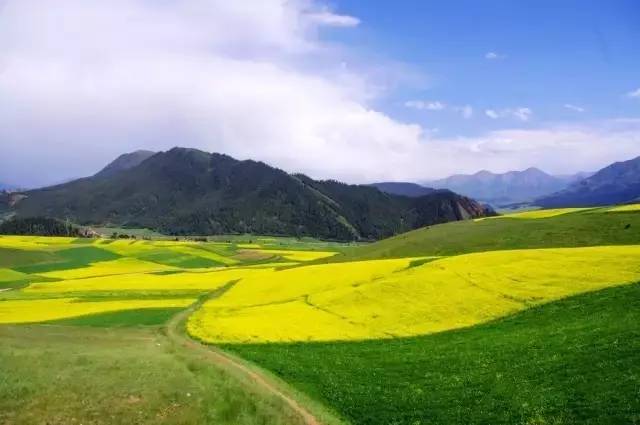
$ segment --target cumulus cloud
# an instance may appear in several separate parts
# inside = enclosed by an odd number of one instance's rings
[[[358,18],[346,15],[340,15],[324,10],[325,11],[311,13],[306,16],[313,22],[323,25],[339,27],[354,27],[359,25],[360,21]]]
[[[531,109],[526,107],[520,107],[516,108],[508,108],[499,110],[489,109],[485,110],[485,115],[491,119],[508,118],[514,118],[524,122],[529,121],[533,113]]]
[[[490,60],[497,60],[506,59],[507,55],[498,53],[492,51],[485,53],[485,59]]]
[[[430,110],[435,111],[444,110],[446,106],[445,104],[439,101],[427,101],[415,100],[411,100],[404,103],[405,107],[414,109],[423,110]]]
[[[627,97],[634,98],[640,98],[640,88],[637,89],[632,91],[631,91],[626,94]]]
[[[184,146],[260,160],[293,172],[304,172],[314,177],[360,182],[380,180],[419,180],[457,172],[471,172],[480,167],[498,170],[534,165],[551,169],[560,154],[575,148],[576,154],[565,155],[576,162],[575,170],[640,153],[639,125],[626,122],[618,126],[635,126],[633,130],[602,131],[597,128],[556,128],[542,132],[506,130],[471,138],[436,138],[436,133],[415,124],[401,122],[373,108],[391,78],[378,72],[384,65],[351,64],[348,47],[322,42],[322,29],[327,26],[353,27],[355,21],[331,11],[319,0],[263,0],[259,1],[193,0],[186,1],[102,0],[4,0],[0,13],[0,179],[27,185],[41,184],[91,174],[120,153],[143,148],[155,150]],[[469,119],[474,111],[470,105],[448,107]],[[558,170],[573,171],[564,160]],[[512,115],[529,116],[531,111],[516,111]]]
[[[585,112],[585,108],[576,105],[570,104],[564,104],[564,108],[577,112],[581,112],[579,113]]]

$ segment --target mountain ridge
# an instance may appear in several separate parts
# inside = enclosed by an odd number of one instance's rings
[[[589,177],[574,183],[565,189],[544,197],[541,197],[535,201],[536,205],[549,208],[553,207],[594,206],[635,202],[640,200],[640,156],[629,160],[616,162],[603,168]]]
[[[503,173],[494,173],[483,169],[473,174],[458,174],[442,179],[425,182],[428,186],[435,188],[446,188],[463,195],[472,197],[477,200],[499,206],[532,201],[542,196],[564,189],[568,184],[576,179],[576,175],[562,176],[553,176],[535,167],[531,167],[520,171],[510,171]]]
[[[239,161],[227,155],[183,148],[174,148],[168,151],[156,153],[130,167],[116,167],[111,163],[96,175],[60,185],[24,192],[11,209],[19,216],[48,216],[61,219],[70,219],[84,225],[113,225],[131,227],[145,227],[176,235],[199,234],[245,233],[306,236],[340,240],[369,240],[382,238],[427,225],[482,216],[490,212],[473,200],[448,191],[442,191],[417,198],[386,194],[371,186],[349,185],[331,180],[319,181],[300,174],[292,175],[261,162],[250,160]],[[121,156],[115,160],[122,165]]]

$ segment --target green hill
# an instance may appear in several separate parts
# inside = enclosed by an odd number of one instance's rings
[[[494,250],[563,247],[581,247],[588,246],[637,244],[640,227],[640,211],[609,212],[605,209],[586,210],[544,218],[512,218],[507,216],[473,221],[450,223],[422,228],[371,244],[350,249],[327,261],[348,261],[355,260],[437,255],[453,255],[465,253]]]
[[[150,153],[117,159],[116,164],[91,177],[0,199],[20,216],[46,216],[73,221],[85,225],[112,225],[136,228],[147,228],[170,234],[208,235],[212,234],[247,233],[269,235],[307,236],[339,240],[369,240],[383,238],[426,225],[483,216],[487,211],[476,202],[448,191],[438,191],[419,198],[411,198],[387,194],[368,186],[348,185],[333,181],[317,181],[301,175],[292,175],[257,161],[240,161],[225,155],[208,153],[192,149],[176,148],[142,159]]]

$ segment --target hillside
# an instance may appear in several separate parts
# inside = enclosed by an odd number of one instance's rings
[[[25,218],[14,218],[0,223],[0,235],[27,235],[50,236],[68,236],[73,237],[90,236],[88,232],[69,223],[66,223],[56,219],[39,217],[29,217]]]
[[[19,197],[12,196],[12,209],[20,216],[50,216],[83,224],[149,228],[170,234],[210,234],[243,233],[304,236],[341,240],[378,239],[427,225],[484,216],[486,210],[475,201],[448,191],[439,191],[418,198],[390,195],[368,186],[348,185],[333,181],[316,181],[302,175],[291,175],[263,163],[249,160],[240,161],[225,155],[208,153],[192,149],[176,148],[154,155],[130,168],[123,167],[122,157],[95,176],[56,186],[26,192]]]
[[[590,177],[575,183],[563,190],[535,201],[536,205],[549,208],[554,207],[594,206],[633,202],[640,199],[640,157],[631,160],[612,164],[602,169]]]
[[[538,219],[533,213],[523,213],[487,219],[450,223],[418,229],[377,242],[346,250],[340,255],[329,261],[345,261],[387,258],[395,258],[438,255],[453,255],[483,251],[518,249],[529,249],[555,247],[583,247],[603,245],[629,245],[638,243],[638,229],[640,229],[640,213],[632,209],[614,208],[616,209],[603,208],[596,210],[580,210],[557,215],[543,214],[544,211],[537,212]]]
[[[403,182],[382,182],[370,184],[372,186],[378,188],[380,191],[391,194],[412,197],[417,197],[426,195],[434,192],[435,189],[430,188],[419,185],[415,183]]]
[[[512,171],[501,174],[497,174],[484,170],[471,175],[454,175],[444,179],[427,182],[428,186],[436,188],[448,189],[472,198],[498,206],[516,203],[531,201],[541,196],[552,193],[565,188],[573,178],[572,176],[554,177],[534,167],[523,171]]]
[[[112,176],[120,172],[136,167],[144,161],[154,155],[156,152],[145,150],[138,150],[133,152],[124,154],[121,155],[95,175],[101,177],[107,177]]]

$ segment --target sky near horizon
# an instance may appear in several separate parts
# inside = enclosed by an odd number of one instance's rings
[[[640,156],[640,2],[633,0],[551,0],[493,1],[253,0],[0,0],[0,182],[24,186],[45,185],[92,174],[120,154],[138,149],[165,150],[175,146],[192,147],[265,162],[291,172],[358,183],[387,180],[420,182],[457,173],[472,173],[481,169],[501,172],[534,166],[555,174],[593,171],[612,162]]]

